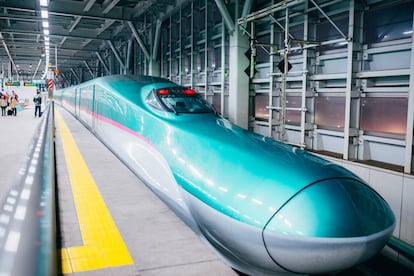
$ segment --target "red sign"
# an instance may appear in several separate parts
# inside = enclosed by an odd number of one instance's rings
[[[52,79],[48,79],[48,89],[52,89],[53,87],[53,80]]]

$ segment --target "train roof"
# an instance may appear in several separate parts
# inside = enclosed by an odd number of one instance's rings
[[[105,81],[112,82],[122,81],[126,81],[130,80],[135,81],[141,84],[141,85],[145,85],[157,83],[173,83],[169,80],[164,78],[152,76],[142,75],[110,75],[112,76],[107,76],[96,79],[97,80],[101,79]]]

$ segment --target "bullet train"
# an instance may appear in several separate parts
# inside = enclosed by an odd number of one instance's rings
[[[181,218],[221,256],[226,263],[237,271],[251,275],[302,274],[315,274],[341,271],[369,259],[382,249],[392,234],[395,226],[395,217],[386,201],[358,177],[346,169],[298,148],[246,131],[223,118],[195,91],[161,78],[142,76],[127,76],[116,75],[93,79],[80,85],[58,90],[54,94],[55,101],[73,114],[108,147]]]

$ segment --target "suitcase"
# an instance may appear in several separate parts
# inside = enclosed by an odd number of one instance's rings
[[[7,112],[8,117],[9,116],[13,115],[13,110],[12,109],[8,109]]]

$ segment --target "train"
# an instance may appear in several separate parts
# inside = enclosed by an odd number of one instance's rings
[[[70,112],[88,128],[123,162],[233,269],[246,275],[307,274],[316,274],[342,271],[369,259],[381,251],[391,236],[395,227],[395,217],[387,202],[360,178],[343,167],[297,147],[245,130],[224,118],[196,91],[159,77],[126,75],[112,75],[93,79],[81,84],[56,90],[54,94],[54,101]]]

